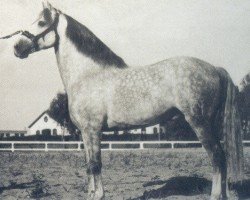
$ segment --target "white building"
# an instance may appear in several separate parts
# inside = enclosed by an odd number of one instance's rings
[[[133,134],[150,134],[165,133],[165,129],[164,126],[160,126],[160,124],[157,124],[143,128],[134,129],[128,130],[128,133]],[[103,132],[104,134],[109,135],[114,134],[114,132]],[[118,131],[118,135],[124,134],[124,131]]]
[[[18,137],[23,137],[27,135],[27,131],[25,130],[0,130],[0,138],[4,138],[15,137],[13,136]]]
[[[70,135],[67,129],[61,126],[53,119],[48,115],[47,110],[40,115],[29,125],[27,130],[16,131],[14,130],[0,130],[0,138],[7,138],[15,136],[16,137],[21,137],[38,135],[53,136],[68,136]],[[131,134],[150,134],[165,133],[165,128],[159,124],[154,124],[156,125],[151,126],[128,130],[127,132]],[[111,132],[102,132],[107,135],[111,135],[115,133],[113,131]],[[122,135],[126,131],[122,130],[118,131],[118,135]]]
[[[47,111],[45,111],[28,126],[27,134],[25,134],[25,136],[40,135],[50,135],[55,136],[57,135],[62,136],[66,136],[70,135],[66,128],[61,127],[57,122],[48,115]]]

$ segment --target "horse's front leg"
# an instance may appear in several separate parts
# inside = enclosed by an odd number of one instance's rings
[[[104,192],[102,184],[101,173],[102,164],[101,159],[100,136],[101,138],[100,128],[99,124],[94,124],[90,123],[81,130],[83,138],[85,152],[86,152],[87,169],[88,179],[88,199],[95,200],[99,200],[104,199]]]

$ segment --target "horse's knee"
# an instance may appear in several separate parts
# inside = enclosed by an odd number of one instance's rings
[[[223,174],[224,170],[225,172],[227,168],[226,157],[225,153],[223,149],[220,145],[216,145],[214,153],[214,160],[220,168],[220,169]]]
[[[87,164],[87,174],[91,175],[89,174],[97,175],[101,173],[102,164],[101,162],[91,161]]]
[[[206,141],[201,141],[204,148],[205,148],[209,155],[214,167],[225,168],[226,168],[226,156],[224,151],[220,143],[213,141],[215,140],[204,140]]]

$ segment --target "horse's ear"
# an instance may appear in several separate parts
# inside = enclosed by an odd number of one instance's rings
[[[45,8],[45,4],[43,0],[42,5],[44,10]]]
[[[52,11],[53,7],[47,0],[47,7],[50,11],[51,9]]]
[[[45,8],[49,9],[50,12],[54,12],[61,13],[61,11],[56,9],[57,8],[55,8],[54,8],[47,0],[43,1],[44,10]]]
[[[42,0],[43,9],[48,8],[49,8],[49,4],[47,0]]]
[[[53,8],[53,6],[46,0],[44,0],[42,1],[43,9],[48,8],[46,9],[52,10]]]

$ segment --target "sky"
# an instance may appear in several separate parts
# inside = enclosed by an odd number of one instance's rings
[[[175,56],[191,56],[199,58],[217,66],[224,67],[230,74],[234,82],[238,84],[245,75],[250,72],[250,0],[244,0],[239,1],[231,0],[125,0],[51,0],[50,3],[55,7],[74,18],[86,26],[117,54],[124,59],[127,64],[133,66],[139,66],[148,65]],[[53,49],[35,53],[22,60],[15,57],[13,53],[13,47],[16,37],[6,40],[0,40],[0,129],[22,130],[29,126],[38,115],[48,108],[51,101],[57,93],[64,90],[57,66]],[[42,8],[41,0],[0,0],[0,35],[5,35],[26,27],[30,26],[37,17]]]

